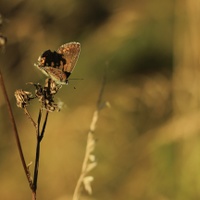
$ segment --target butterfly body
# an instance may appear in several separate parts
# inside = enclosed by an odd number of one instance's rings
[[[78,59],[80,53],[81,47],[80,43],[76,42],[71,42],[63,45],[59,47],[57,51],[53,51],[49,50],[45,51],[38,59],[38,63],[36,65],[43,73],[51,78],[58,84],[68,84],[68,79],[72,72],[75,66]]]

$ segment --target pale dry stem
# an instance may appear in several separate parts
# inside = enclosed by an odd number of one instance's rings
[[[93,154],[95,147],[95,142],[94,133],[96,129],[96,125],[97,123],[100,110],[108,104],[104,103],[102,105],[102,98],[106,82],[106,70],[103,78],[102,85],[97,102],[97,106],[95,111],[94,112],[90,126],[89,132],[88,132],[86,148],[84,159],[83,161],[81,173],[76,185],[75,190],[73,196],[73,200],[79,200],[80,198],[81,192],[83,188],[90,194],[92,193],[92,191],[91,182],[92,182],[94,178],[92,176],[88,176],[87,174],[96,167],[97,163],[95,160],[95,155],[93,155]]]
[[[90,129],[88,133],[87,140],[86,150],[84,160],[82,166],[82,170],[76,186],[75,189],[73,197],[73,200],[79,200],[80,194],[81,196],[81,191],[83,186],[84,180],[84,178],[86,178],[87,173],[93,169],[96,165],[96,162],[90,162],[90,157],[92,154],[95,148],[95,143],[94,134],[93,134],[95,130],[97,121],[98,121],[98,115],[99,111],[97,110],[96,110],[93,115],[92,121],[90,125]],[[88,184],[88,188],[91,188],[90,184],[89,186]],[[89,189],[90,191],[92,190],[90,189]],[[85,187],[86,189],[86,184]]]

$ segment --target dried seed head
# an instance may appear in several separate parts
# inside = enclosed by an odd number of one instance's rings
[[[61,85],[56,84],[52,79],[48,78],[49,79],[46,79],[44,87],[43,87],[38,83],[39,84],[30,83],[34,85],[36,89],[35,91],[35,95],[42,104],[42,108],[52,112],[53,111],[57,110],[58,112],[60,109],[60,107],[55,103],[53,98],[54,96],[58,91],[61,87]]]
[[[32,98],[33,100],[33,97],[31,93],[27,91],[25,91],[21,89],[17,90],[16,89],[14,96],[15,94],[16,102],[16,103],[18,107],[23,108],[27,106],[28,104],[29,106],[29,102]]]
[[[56,84],[56,82],[50,78],[47,78],[45,81],[44,91],[45,89],[48,95],[55,95],[62,86],[63,85],[60,85]]]
[[[54,102],[54,96],[62,86],[57,84],[56,82],[49,78],[47,79],[46,79],[44,87],[38,83],[29,82],[28,84],[34,85],[35,87],[35,96],[33,97],[31,93],[26,91],[21,90],[17,90],[15,93],[15,95],[17,102],[17,106],[21,108],[23,108],[28,105],[30,100],[36,98],[42,103],[41,108],[52,112],[53,111],[60,111],[61,107],[59,103],[59,105]]]

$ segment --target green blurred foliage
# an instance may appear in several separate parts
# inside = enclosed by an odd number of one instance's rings
[[[0,32],[8,38],[7,46],[0,53],[0,67],[3,73],[9,96],[18,127],[27,163],[34,161],[35,147],[35,137],[34,128],[21,109],[16,107],[14,96],[14,91],[20,88],[34,91],[26,82],[44,82],[45,76],[33,66],[40,54],[47,49],[55,50],[62,44],[72,41],[77,41],[81,43],[82,49],[77,65],[70,78],[80,78],[84,80],[71,80],[68,86],[64,86],[57,95],[58,100],[64,102],[64,106],[61,112],[50,113],[44,140],[42,142],[38,189],[38,199],[60,200],[71,198],[81,169],[85,149],[87,133],[102,82],[103,75],[106,67],[107,81],[103,99],[110,102],[111,108],[106,108],[101,111],[96,132],[97,144],[95,153],[99,164],[92,174],[95,178],[93,185],[93,194],[90,198],[84,192],[82,199],[151,200],[178,200],[199,199],[200,175],[199,171],[200,161],[199,115],[198,106],[194,102],[198,102],[199,91],[192,84],[198,86],[195,75],[186,76],[190,73],[198,74],[189,60],[182,70],[177,63],[180,59],[181,51],[185,50],[185,56],[199,51],[190,51],[190,45],[181,46],[185,42],[187,26],[180,20],[181,27],[176,28],[177,14],[186,17],[187,5],[180,5],[174,0],[162,1],[155,0],[149,1],[121,0],[87,0],[83,1],[73,0],[44,0],[14,1],[0,0],[0,12],[3,17],[3,22]],[[0,91],[0,174],[1,178],[0,199],[31,199],[31,194],[20,161],[2,92]],[[36,120],[39,104],[35,102],[28,108]],[[179,72],[185,72],[185,77]]]

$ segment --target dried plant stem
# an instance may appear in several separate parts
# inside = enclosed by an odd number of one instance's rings
[[[25,173],[28,181],[29,183],[30,188],[32,188],[32,181],[30,172],[26,164],[23,152],[21,145],[20,139],[19,136],[16,125],[12,110],[8,96],[6,90],[3,78],[1,71],[0,72],[0,83],[3,93],[4,97],[6,101],[7,106],[10,119],[10,120],[12,124],[13,130],[15,135],[16,143],[17,141],[17,146],[20,156],[20,157],[23,167]]]
[[[40,130],[40,126],[42,117],[42,109],[39,110],[38,120],[37,123],[35,122],[31,116],[25,106],[24,111],[25,113],[31,121],[34,126],[36,130],[37,139],[36,152],[35,160],[34,175],[33,180],[32,182],[31,174],[25,160],[19,136],[16,125],[12,110],[8,96],[6,90],[3,78],[1,71],[0,72],[0,83],[6,102],[8,109],[9,114],[12,125],[14,131],[17,144],[18,152],[19,150],[20,157],[26,176],[29,183],[30,188],[32,191],[32,200],[36,200],[37,181],[38,179],[39,160],[40,158],[40,144],[42,140],[44,135],[48,117],[48,111],[46,111],[46,114],[42,128],[41,132]]]
[[[32,199],[36,199],[37,184],[38,176],[39,165],[40,155],[40,145],[43,138],[47,122],[49,112],[47,111],[46,110],[46,114],[45,118],[41,132],[40,131],[40,126],[42,115],[42,111],[40,108],[38,118],[38,122],[36,127],[37,141],[36,149],[35,164],[34,170],[33,185],[32,189],[33,195]]]
[[[36,192],[32,192],[32,200],[36,200]]]
[[[84,180],[86,177],[87,173],[91,171],[96,165],[96,162],[91,163],[90,158],[95,148],[95,143],[94,134],[96,127],[100,110],[102,109],[105,104],[102,104],[102,98],[106,82],[106,70],[103,78],[102,85],[97,102],[97,107],[95,111],[94,112],[87,137],[86,151],[85,154],[82,166],[82,168],[80,176],[77,182],[73,196],[73,200],[79,200],[83,186]],[[87,190],[90,194],[92,192],[90,184]],[[86,188],[88,186],[85,186],[85,190]]]
[[[29,119],[30,119],[34,127],[37,128],[37,123],[34,121],[26,107],[24,107],[24,111],[26,115],[28,118]]]
[[[93,134],[95,130],[96,125],[98,118],[98,110],[96,110],[93,115],[92,121],[90,127],[90,129],[88,133],[87,140],[86,150],[84,160],[82,166],[82,168],[81,173],[76,185],[73,197],[73,200],[79,200],[80,194],[81,196],[82,184],[85,177],[88,172],[87,168],[89,159],[89,155],[90,156],[92,151],[94,150],[94,145],[91,149],[91,142],[94,141],[94,134]]]

